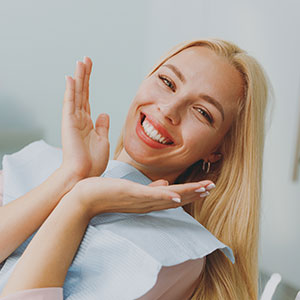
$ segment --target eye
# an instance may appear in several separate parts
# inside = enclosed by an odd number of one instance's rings
[[[213,119],[208,112],[201,108],[197,107],[196,106],[196,110],[208,120],[211,125],[213,123]]]
[[[159,78],[163,81],[165,85],[171,89],[173,91],[175,91],[175,85],[167,78],[165,76],[159,75]]]

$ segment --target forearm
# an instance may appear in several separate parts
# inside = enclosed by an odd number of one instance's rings
[[[1,295],[4,296],[17,291],[28,289],[48,287],[62,287],[69,267],[80,243],[90,219],[85,211],[76,200],[76,194],[71,192],[64,197],[44,223],[26,249],[14,270],[10,278]]]
[[[62,169],[58,169],[45,181],[40,185],[16,200],[0,208],[0,262],[10,255],[17,247],[29,237],[32,233],[36,231],[49,215],[63,196],[74,186],[77,181],[72,175]]]

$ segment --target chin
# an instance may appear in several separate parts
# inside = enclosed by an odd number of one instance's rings
[[[147,151],[147,149],[140,147],[142,146],[137,143],[131,142],[129,142],[125,140],[124,143],[124,149],[129,159],[136,163],[140,165],[150,165],[154,163],[153,158],[153,157],[149,151]]]

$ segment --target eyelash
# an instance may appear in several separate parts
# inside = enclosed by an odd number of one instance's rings
[[[163,81],[166,86],[170,88],[174,93],[175,90],[175,84],[172,83],[174,82],[172,82],[167,78],[165,76],[159,75],[159,78]]]
[[[169,79],[164,76],[160,75],[157,76],[162,80],[164,84],[174,92],[175,92],[175,86]],[[201,115],[207,119],[210,124],[214,123],[212,118],[204,109],[200,108],[196,108],[197,111],[199,111]]]
[[[214,123],[213,122],[213,118],[208,114],[210,113],[207,113],[204,109],[200,108],[196,108],[196,110],[200,112],[200,114],[201,114],[207,119],[210,124]]]

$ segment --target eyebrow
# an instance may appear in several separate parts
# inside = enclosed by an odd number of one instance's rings
[[[217,108],[222,116],[222,120],[224,121],[225,117],[224,110],[222,106],[217,100],[210,96],[206,94],[199,94],[199,98],[200,98],[213,105]],[[172,70],[180,80],[184,83],[186,82],[186,78],[184,76],[180,71],[178,68],[171,64],[164,64],[163,66],[168,68]]]
[[[199,94],[199,97],[215,106],[222,116],[222,117],[223,122],[225,118],[224,114],[224,111],[222,105],[216,100],[212,97],[208,95],[204,94]]]
[[[186,82],[186,79],[185,78],[178,68],[171,64],[163,64],[165,65],[161,65],[168,68],[172,70],[180,80],[184,83]]]

